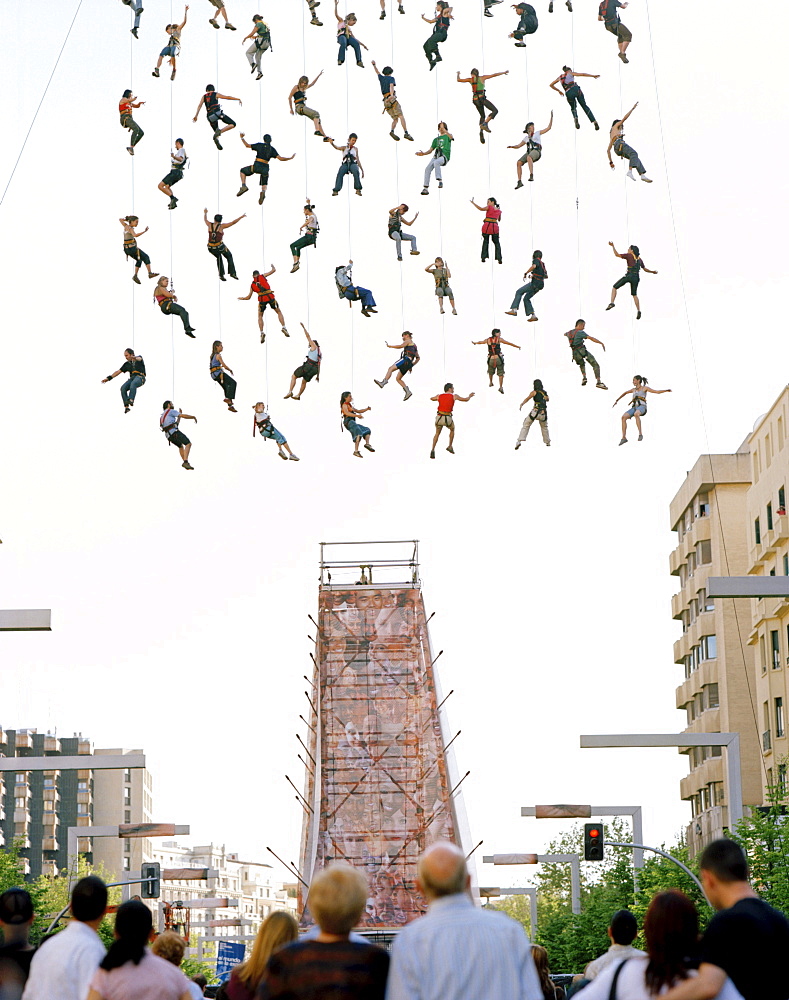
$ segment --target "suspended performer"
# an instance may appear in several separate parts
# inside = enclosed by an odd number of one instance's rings
[[[233,372],[224,362],[222,355],[223,343],[216,339],[213,343],[210,359],[210,377],[222,387],[225,395],[224,401],[227,405],[230,412],[237,412],[233,404],[238,384],[232,376]]]
[[[239,133],[239,137],[245,146],[255,152],[256,156],[255,161],[252,165],[241,168],[240,172],[241,186],[236,196],[240,196],[247,192],[246,178],[257,174],[260,179],[260,187],[259,204],[262,205],[265,200],[269,176],[269,161],[275,159],[284,162],[294,159],[296,153],[289,156],[281,156],[271,144],[271,135],[265,134],[261,143],[249,144],[245,138],[245,133]]]
[[[249,300],[254,293],[258,295],[258,323],[261,343],[265,343],[264,314],[267,307],[272,308],[278,317],[284,336],[289,337],[284,318],[273,291],[266,279],[277,271],[272,263],[270,270],[263,274],[256,270],[252,272],[252,281],[249,293],[245,296],[240,296],[238,300]]]
[[[291,91],[288,97],[289,110],[291,115],[296,114],[310,119],[313,123],[315,136],[321,136],[324,142],[332,142],[331,138],[326,135],[322,127],[320,113],[306,106],[306,91],[314,86],[323,74],[322,69],[311,83],[307,76],[301,76],[298,82]]]
[[[335,280],[340,297],[349,300],[349,308],[353,301],[359,300],[361,304],[361,312],[366,318],[372,313],[377,313],[376,304],[371,291],[353,283],[352,274],[353,261],[349,260],[348,265],[338,266],[335,270]]]
[[[489,242],[492,238],[494,246],[495,258],[498,263],[502,264],[501,250],[499,236],[499,225],[502,213],[496,198],[489,197],[485,206],[478,205],[472,197],[471,203],[476,209],[486,213],[482,228],[482,241],[481,262],[487,261],[489,254]]]
[[[171,168],[169,172],[158,185],[158,189],[170,198],[168,209],[172,210],[177,207],[178,199],[173,195],[172,186],[178,182],[183,178],[183,173],[187,160],[187,155],[184,149],[184,143],[182,137],[175,140],[175,148],[171,153]]]
[[[224,113],[219,103],[219,99],[224,100],[238,101],[239,106],[243,105],[241,99],[218,93],[213,85],[208,84],[204,95],[202,95],[192,122],[196,122],[199,114],[200,108],[205,105],[207,121],[213,131],[213,140],[218,150],[223,150],[219,137],[225,132],[236,127],[236,122]],[[219,127],[220,122],[226,123],[224,128]]]
[[[453,134],[449,133],[446,122],[439,122],[437,127],[439,135],[431,142],[430,150],[416,152],[416,156],[432,156],[425,170],[422,195],[428,195],[431,174],[434,170],[439,189],[443,187],[442,173],[441,168],[447,164],[451,156],[451,144],[454,140]]]
[[[405,139],[413,141],[413,137],[409,134],[403,112],[395,91],[396,83],[391,66],[385,66],[380,73],[373,59],[370,64],[377,76],[383,99],[384,113],[388,113],[392,121],[392,126],[389,133],[392,139],[398,142],[400,137],[395,132],[398,122],[402,125]]]
[[[626,284],[630,284],[630,292],[637,312],[636,319],[641,319],[640,303],[637,292],[640,278],[640,271],[655,275],[659,272],[647,268],[641,258],[639,248],[635,245],[631,245],[625,254],[618,253],[613,243],[609,241],[609,246],[611,246],[616,257],[624,260],[626,264],[626,274],[613,285],[611,300],[607,306],[606,311],[614,308],[617,290]]]
[[[207,0],[216,10],[215,15],[208,19],[208,23],[212,25],[215,29],[219,29],[219,25],[215,19],[221,15],[224,19],[226,29],[235,31],[236,29],[233,24],[229,22],[228,15],[225,6],[224,0]]]
[[[315,206],[308,202],[303,209],[305,219],[300,228],[299,232],[304,234],[290,245],[290,249],[293,256],[293,265],[290,273],[298,271],[300,264],[300,251],[308,246],[315,246],[319,229],[319,223],[314,211]]]
[[[345,61],[348,45],[352,48],[356,56],[356,65],[363,68],[363,63],[361,55],[361,48],[369,51],[367,46],[355,37],[352,29],[357,23],[356,13],[349,13],[342,18],[338,13],[338,0],[334,0],[334,14],[337,21],[338,62],[338,66],[342,66]]]
[[[176,59],[180,53],[181,45],[181,34],[187,22],[187,15],[190,5],[186,5],[184,11],[184,18],[181,24],[170,24],[166,25],[165,30],[168,37],[168,42],[161,52],[152,75],[155,77],[160,77],[160,68],[164,59],[167,58],[172,68],[171,77],[171,81],[175,79],[176,71]]]
[[[561,95],[563,93],[566,98],[575,122],[575,127],[580,130],[580,124],[577,111],[577,104],[580,104],[591,123],[599,131],[599,125],[595,118],[593,113],[586,103],[584,95],[575,78],[583,77],[598,79],[599,75],[578,72],[574,72],[569,66],[564,66],[561,74],[550,84],[551,88]],[[562,90],[557,87],[557,83],[561,83]]]
[[[397,260],[402,261],[402,240],[411,244],[410,255],[419,255],[415,236],[402,231],[402,225],[412,226],[420,214],[416,212],[412,220],[408,220],[403,217],[408,210],[408,204],[403,203],[389,211],[388,226],[388,237],[397,243]]]
[[[490,8],[495,5],[497,5],[504,0],[484,0],[484,16],[489,17],[493,17],[493,13]]]
[[[543,441],[546,446],[550,446],[550,439],[547,421],[547,404],[549,397],[540,379],[534,379],[533,384],[533,389],[520,405],[519,410],[530,401],[532,401],[532,408],[524,420],[514,450],[518,450],[526,439],[531,428],[535,421],[539,423]]]
[[[131,132],[131,144],[126,147],[130,155],[134,155],[134,148],[144,135],[144,132],[134,120],[132,116],[132,109],[140,107],[147,102],[141,101],[136,101],[131,89],[128,89],[123,92],[123,96],[119,102],[119,109],[120,123],[123,128]]]
[[[338,146],[331,141],[331,146],[343,154],[341,162],[332,191],[332,196],[337,196],[342,188],[344,179],[349,172],[352,176],[355,192],[358,196],[362,196],[362,186],[360,176],[364,178],[364,170],[362,166],[357,145],[358,137],[356,133],[350,133],[346,146]]]
[[[516,316],[522,300],[524,304],[524,308],[528,318],[527,322],[534,322],[539,320],[533,309],[532,297],[544,288],[544,283],[548,276],[546,267],[542,260],[542,251],[534,250],[532,260],[532,264],[523,277],[526,283],[517,290],[510,309],[506,311],[507,315]]]
[[[192,443],[184,433],[180,431],[179,424],[181,419],[191,419],[197,423],[197,418],[175,408],[172,401],[166,400],[163,404],[163,412],[160,417],[160,428],[165,434],[169,445],[177,445],[184,469],[193,470],[193,466],[188,461]]]
[[[608,387],[601,381],[599,365],[596,360],[588,351],[584,341],[589,340],[602,346],[605,352],[605,346],[603,342],[585,333],[585,322],[582,318],[576,321],[575,328],[565,334],[570,344],[572,353],[572,361],[578,365],[581,371],[582,377],[581,385],[585,386],[587,382],[585,363],[589,362],[595,375],[596,381],[596,387],[604,390]]]
[[[316,9],[320,4],[320,0],[306,0],[311,16],[310,24],[317,26],[323,26],[323,22],[320,21],[316,13]]]
[[[206,208],[204,208],[204,221],[208,229],[208,239],[207,248],[209,252],[216,259],[220,281],[226,281],[225,274],[224,261],[227,261],[228,274],[232,278],[238,280],[232,255],[224,242],[224,231],[246,217],[245,213],[231,222],[223,223],[223,217],[220,213],[214,216],[213,222],[209,222]]]
[[[479,115],[479,136],[481,144],[485,144],[484,132],[490,133],[489,123],[498,115],[498,109],[486,98],[486,81],[504,75],[508,75],[509,70],[490,74],[480,75],[476,68],[472,68],[469,78],[461,78],[457,70],[457,82],[468,83],[472,86],[472,102]],[[490,112],[486,117],[486,109]]]
[[[253,432],[253,438],[257,432],[263,440],[272,439],[277,443],[279,457],[285,460],[299,461],[298,457],[292,451],[285,437],[272,423],[269,415],[266,411],[264,402],[254,403]]]
[[[353,456],[362,458],[359,448],[359,443],[363,438],[365,449],[371,452],[376,452],[370,444],[371,429],[357,422],[356,417],[370,411],[371,407],[357,409],[353,404],[351,392],[347,391],[341,394],[341,412],[343,428],[351,434],[354,446]]]
[[[256,80],[262,79],[261,61],[263,54],[268,50],[273,51],[271,39],[271,33],[268,25],[261,15],[257,14],[252,17],[253,27],[249,34],[242,39],[242,44],[247,41],[252,40],[252,44],[247,48],[245,54],[251,68],[251,73],[257,72]]]
[[[644,376],[635,375],[632,380],[633,388],[626,390],[618,396],[613,405],[614,406],[625,396],[631,393],[631,400],[629,409],[621,417],[622,437],[619,443],[620,446],[628,442],[626,430],[628,419],[635,418],[638,434],[638,442],[643,440],[641,417],[647,413],[647,402],[646,397],[647,393],[661,394],[673,391],[670,389],[656,390],[648,386],[648,380]]]
[[[503,354],[501,344],[511,346],[520,350],[520,346],[502,338],[500,329],[494,328],[490,337],[478,342],[471,341],[474,346],[486,345],[488,350],[487,361],[487,371],[489,379],[489,387],[494,387],[493,376],[498,374],[499,384],[499,393],[504,394],[503,384],[505,371]]]
[[[632,39],[632,32],[619,20],[618,8],[624,9],[628,6],[627,2],[623,3],[618,0],[601,0],[598,13],[598,21],[604,21],[605,29],[617,36],[618,50],[618,56],[623,63],[628,63],[629,61],[626,55],[626,51]]]
[[[522,170],[524,163],[528,165],[530,182],[534,181],[533,172],[533,165],[541,158],[542,148],[542,136],[552,128],[553,111],[551,111],[549,125],[542,130],[535,130],[533,122],[528,122],[524,130],[526,138],[518,144],[509,146],[507,148],[516,150],[526,145],[526,151],[518,160],[516,165],[517,173],[517,182],[515,190],[523,187]]]
[[[435,295],[438,297],[441,316],[445,313],[443,306],[443,300],[445,297],[449,299],[453,315],[457,315],[453,291],[449,283],[451,277],[451,273],[448,265],[443,258],[437,257],[434,263],[426,267],[425,271],[433,275],[435,286]]]
[[[292,398],[299,401],[307,385],[314,377],[318,383],[320,379],[320,369],[322,361],[322,353],[318,342],[312,338],[302,321],[301,325],[308,343],[308,351],[304,361],[292,374],[289,390],[284,399]],[[301,379],[301,386],[297,394],[293,392],[298,379]]]
[[[453,20],[453,8],[444,0],[437,0],[435,17],[431,19],[426,18],[422,13],[421,17],[424,22],[434,25],[432,34],[424,44],[423,49],[430,65],[430,70],[434,69],[438,62],[443,61],[438,49],[439,43],[446,42],[451,19]]]
[[[388,368],[383,380],[374,379],[375,383],[382,389],[387,385],[393,373],[397,382],[404,391],[404,402],[412,396],[412,392],[402,379],[406,376],[420,360],[418,349],[413,340],[412,334],[408,331],[404,331],[402,337],[402,343],[398,345],[391,345],[385,342],[387,348],[401,351],[401,358]]]
[[[101,380],[104,384],[122,374],[128,375],[127,380],[121,385],[120,390],[125,413],[129,412],[134,403],[137,390],[146,382],[146,371],[143,357],[135,354],[133,348],[127,348],[124,352],[125,361],[117,371]]]
[[[637,103],[620,119],[614,120],[612,124],[607,151],[610,168],[615,169],[611,154],[612,148],[616,155],[628,161],[628,167],[627,175],[631,180],[636,181],[633,171],[635,169],[643,182],[652,183],[651,179],[646,176],[646,171],[636,151],[624,141],[624,123],[639,104]]]
[[[528,3],[523,2],[513,5],[513,8],[519,16],[519,22],[516,28],[508,37],[516,39],[515,44],[516,47],[526,47],[526,43],[523,40],[524,36],[535,33],[538,28],[538,18],[534,7]]]
[[[430,398],[438,403],[438,409],[435,419],[435,432],[431,448],[430,458],[435,460],[435,449],[440,435],[444,427],[449,428],[449,442],[446,450],[454,455],[453,445],[455,433],[455,426],[453,416],[453,410],[456,401],[468,402],[476,393],[470,393],[466,398],[454,393],[454,387],[452,383],[445,383],[444,392]]]
[[[135,38],[138,38],[138,31],[140,24],[141,15],[143,11],[142,0],[121,0],[122,3],[130,7],[135,16],[134,21],[134,25],[132,29],[130,29],[132,34]]]
[[[177,298],[172,289],[167,287],[168,280],[167,276],[161,276],[157,282],[154,292],[154,299],[164,314],[169,316],[176,315],[181,318],[184,328],[184,333],[188,336],[194,339],[194,328],[190,324],[188,312],[181,306],[177,304]]]
[[[158,277],[158,272],[152,272],[151,268],[150,257],[138,247],[136,240],[150,229],[147,225],[140,233],[136,232],[136,228],[139,222],[139,218],[133,215],[118,219],[124,230],[123,243],[124,254],[134,260],[135,267],[132,279],[136,284],[141,284],[138,274],[141,266],[145,265],[149,278]]]

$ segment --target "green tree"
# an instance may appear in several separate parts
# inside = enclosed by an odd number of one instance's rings
[[[699,915],[700,928],[704,929],[712,915],[712,910],[696,884],[682,869],[668,859],[648,853],[638,879],[638,889],[632,910],[638,919],[640,928],[652,898],[659,892],[671,889],[678,889],[687,895],[695,904]],[[660,844],[660,848],[679,860],[698,876],[697,860],[689,858],[688,849],[682,836],[673,845]],[[643,935],[639,935],[639,943],[643,948]]]
[[[194,978],[196,975],[201,974],[206,977],[209,986],[218,982],[215,971],[215,967],[211,963],[191,958],[184,958],[180,967],[182,972],[190,979]]]
[[[770,904],[789,915],[789,803],[785,786],[772,786],[768,791],[768,805],[762,810],[756,810],[739,822],[731,837],[744,848],[748,858],[752,883],[757,892]],[[780,764],[785,767],[787,762],[785,758]]]
[[[35,893],[38,904],[36,908],[37,915],[31,933],[31,939],[36,943],[45,932],[55,916],[68,906],[70,893],[69,887],[70,881],[69,873],[64,870],[57,876],[41,875],[27,887],[31,894]],[[95,875],[107,882],[113,882],[117,880],[114,874],[105,870],[103,865],[91,866],[81,854],[76,865],[72,866],[71,881],[75,881],[88,875]],[[114,939],[114,916],[110,915],[104,918],[98,928],[98,933],[107,948]],[[109,905],[118,905],[121,900],[121,891],[119,887],[109,889]],[[61,920],[58,931],[65,926]]]

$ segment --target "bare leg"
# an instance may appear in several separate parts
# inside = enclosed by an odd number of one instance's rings
[[[499,389],[503,388],[504,375],[500,375],[498,376],[499,380]]]
[[[300,398],[303,393],[305,390],[307,383],[305,379],[302,379],[301,386],[297,395],[295,398]]]
[[[454,426],[450,428],[449,442],[448,445],[448,450],[452,450],[455,433],[455,429]]]
[[[158,189],[164,193],[170,198],[172,198],[172,192],[170,187],[162,182],[158,183]]]
[[[283,315],[280,309],[277,307],[275,310],[277,316],[282,328],[286,328],[286,323]]]
[[[450,297],[450,302],[452,309],[453,314],[456,315],[456,311],[454,299]]]
[[[637,310],[638,311],[640,312],[640,306],[639,299],[637,295],[633,295],[633,300]]]
[[[217,134],[220,135],[236,127],[235,125],[226,125],[225,127],[219,130]]]
[[[533,179],[533,161],[532,159],[529,155],[527,158],[527,164],[529,168],[530,178],[531,179]]]
[[[639,435],[640,436],[642,435],[642,431],[641,420],[640,416],[637,412],[635,415],[635,420]]]
[[[399,122],[400,122],[403,128],[404,133],[408,132],[406,122],[404,115],[399,116]]]
[[[403,381],[402,377],[402,373],[401,373],[398,368],[396,376],[396,381],[399,386],[405,391],[406,387]]]
[[[435,431],[431,450],[434,451],[443,428],[442,426],[438,426]]]
[[[627,415],[623,415],[621,419],[622,433],[622,438],[625,439],[627,432],[627,421],[628,419]]]
[[[520,161],[516,161],[517,179],[520,183],[522,180],[522,165]]]
[[[617,289],[612,287],[611,301],[612,305],[615,301],[617,294]]]
[[[258,320],[259,332],[262,334],[264,331],[264,315],[262,311],[258,308]]]
[[[284,398],[290,398],[293,394],[293,390],[297,381],[297,377],[294,373],[291,377],[288,393]]]

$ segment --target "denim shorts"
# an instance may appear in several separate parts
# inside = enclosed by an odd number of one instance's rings
[[[630,417],[637,415],[642,416],[646,414],[647,410],[647,406],[643,404],[633,407],[631,407],[626,411],[625,416]]]

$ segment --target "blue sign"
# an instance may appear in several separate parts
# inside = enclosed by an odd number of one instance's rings
[[[217,954],[216,973],[218,978],[223,982],[227,980],[233,967],[239,964],[243,961],[245,953],[245,944],[242,942],[226,941],[219,941]]]

